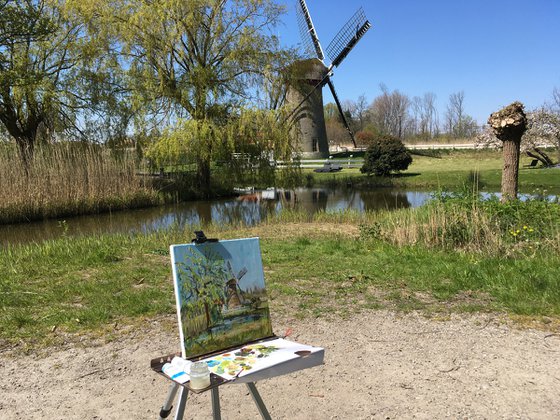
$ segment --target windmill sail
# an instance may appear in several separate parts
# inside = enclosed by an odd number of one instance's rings
[[[370,21],[368,21],[362,8],[360,8],[348,21],[338,33],[328,46],[327,51],[329,57],[332,61],[331,67],[337,67],[344,59],[352,49],[371,27]]]
[[[357,147],[353,131],[350,127],[342,108],[332,80],[329,77],[328,82],[328,84],[340,114],[342,121],[350,136],[354,147]]]
[[[298,25],[301,37],[308,56],[318,60],[317,65],[325,68],[320,77],[307,77],[306,84],[313,86],[302,94],[293,94],[294,100],[297,104],[287,118],[290,118],[296,113],[307,102],[305,116],[311,114],[315,118],[311,123],[304,118],[300,119],[300,127],[319,127],[319,119],[324,128],[322,109],[316,109],[316,104],[310,105],[316,96],[315,92],[321,90],[324,85],[328,84],[343,123],[355,148],[356,144],[353,132],[343,111],[337,94],[331,79],[333,67],[338,67],[351,50],[370,28],[371,24],[367,19],[362,8],[357,11],[343,27],[327,48],[328,55],[331,60],[330,67],[326,67],[324,62],[325,56],[320,43],[308,9],[305,0],[298,0],[296,5]],[[324,148],[328,154],[328,146],[325,127],[323,130],[324,134],[320,136],[308,130],[305,132],[306,140],[304,148],[305,152],[310,153],[318,151],[315,146],[317,136],[323,138]],[[302,59],[300,63],[308,63],[311,61]],[[319,92],[320,103],[322,108],[322,97]],[[315,109],[314,113],[307,110]]]
[[[296,8],[299,31],[306,50],[310,55],[314,55],[322,61],[324,60],[324,54],[315,29],[308,9],[305,0],[300,0],[296,3],[300,6]]]

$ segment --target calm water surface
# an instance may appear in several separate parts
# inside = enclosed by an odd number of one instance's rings
[[[72,236],[119,232],[128,232],[132,233],[147,232],[172,226],[199,225],[210,222],[223,224],[242,221],[248,225],[257,224],[271,215],[277,214],[284,209],[304,210],[310,213],[321,211],[335,212],[350,209],[361,211],[415,207],[422,205],[430,196],[430,192],[409,191],[386,188],[364,191],[360,191],[349,188],[300,188],[292,190],[272,190],[260,191],[234,198],[189,202],[151,208],[36,222],[0,226],[0,245],[17,244],[42,241],[48,239],[53,239],[65,235]]]
[[[271,215],[278,214],[284,209],[304,210],[311,214],[321,211],[333,212],[351,209],[362,212],[386,209],[395,209],[422,206],[431,196],[432,192],[382,188],[371,190],[357,190],[350,188],[300,188],[292,190],[272,190],[260,191],[235,198],[188,202],[172,205],[135,210],[46,221],[0,226],[0,246],[42,241],[67,235],[73,236],[120,232],[137,233],[148,232],[173,226],[182,227],[188,225],[200,226],[206,223],[227,224],[241,221],[249,225],[257,224]]]

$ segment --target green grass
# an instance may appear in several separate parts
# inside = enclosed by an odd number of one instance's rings
[[[492,256],[482,253],[428,248],[423,246],[399,246],[377,239],[359,239],[359,226],[377,215],[318,214],[313,220],[287,215],[257,227],[206,228],[207,236],[223,238],[261,236],[263,258],[273,312],[302,316],[342,316],[356,311],[386,307],[406,311],[419,309],[430,312],[501,311],[512,314],[560,317],[560,260],[558,254],[543,250],[530,255]],[[184,232],[174,230],[139,236],[115,235],[98,237],[68,238],[0,250],[0,346],[33,349],[74,340],[83,335],[110,337],[114,325],[136,326],[158,315],[175,313],[168,249],[169,244],[188,242],[193,235],[190,228]]]
[[[501,183],[502,157],[501,152],[484,150],[478,151],[463,151],[442,151],[436,156],[413,155],[413,161],[408,170],[390,177],[369,177],[360,173],[359,169],[344,169],[338,173],[314,173],[310,170],[305,170],[305,174],[312,174],[315,183],[340,183],[367,184],[373,186],[392,186],[412,188],[454,189],[462,186],[471,179],[473,173],[477,174],[481,188],[499,190]],[[520,191],[531,192],[537,188],[545,188],[551,191],[560,192],[560,171],[555,169],[529,168],[522,167],[531,162],[531,158],[522,156],[519,179]]]
[[[345,313],[370,307],[386,306],[402,310],[426,309],[431,311],[470,310],[476,304],[477,310],[500,311],[523,315],[560,315],[560,269],[558,256],[542,256],[530,259],[507,259],[460,253],[431,250],[419,247],[396,247],[376,241],[359,241],[341,238],[333,238],[313,241],[304,245],[297,239],[268,243],[265,262],[275,268],[269,276],[272,291],[281,295],[288,289],[291,296],[298,298],[299,315]]]

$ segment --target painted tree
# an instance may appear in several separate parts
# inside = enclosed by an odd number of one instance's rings
[[[203,246],[198,250],[189,250],[184,257],[184,261],[176,263],[180,280],[180,295],[185,316],[184,327],[189,334],[196,334],[209,328],[221,318],[221,308],[225,301],[226,294],[225,283],[228,278],[228,274],[223,257],[214,252],[209,247]]]
[[[129,58],[129,76],[135,96],[134,100],[142,107],[150,106],[152,115],[172,115],[191,119],[200,124],[224,124],[232,109],[252,96],[268,75],[275,71],[285,53],[273,31],[285,9],[271,0],[187,0],[179,2],[175,0],[148,1],[134,0],[116,1],[104,0],[86,2],[91,13],[102,16],[107,33],[113,31],[119,38],[125,56]],[[209,136],[198,143],[194,153],[201,190],[210,191],[211,163],[219,146],[219,139]]]
[[[521,139],[527,128],[527,118],[525,113],[523,104],[519,102],[514,102],[501,110],[491,114],[488,120],[488,122],[496,137],[503,142],[503,156],[502,185],[502,201],[509,201],[517,199],[518,185],[518,176]]]

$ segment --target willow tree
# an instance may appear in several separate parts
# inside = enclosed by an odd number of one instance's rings
[[[527,128],[527,118],[525,113],[523,104],[519,102],[514,102],[501,110],[491,114],[488,120],[488,122],[496,137],[503,142],[503,156],[502,185],[502,201],[509,201],[517,198],[518,188],[518,179],[521,139]]]
[[[291,136],[291,127],[286,117],[287,109],[267,110],[252,108],[241,108],[232,112],[226,123],[214,123],[209,120],[179,119],[175,125],[164,130],[161,136],[149,145],[145,155],[159,167],[180,164],[186,162],[195,162],[199,157],[199,153],[209,144],[213,145],[212,159],[228,162],[227,169],[229,179],[236,180],[248,169],[257,168],[259,177],[271,176],[274,168],[271,164],[271,159],[286,160],[290,159],[293,151],[292,144],[289,140]],[[239,153],[250,161],[232,159],[233,153]]]
[[[35,147],[40,138],[52,138],[55,134],[67,130],[82,133],[79,125],[85,121],[85,110],[93,111],[106,90],[101,86],[108,81],[103,77],[106,72],[99,60],[101,48],[98,39],[88,36],[84,22],[66,8],[66,3],[60,0],[14,0],[0,3],[0,121],[17,144],[23,162],[27,169],[33,157]]]
[[[0,12],[0,121],[9,135],[15,139],[22,159],[26,167],[32,156],[39,127],[49,119],[49,112],[56,95],[53,81],[56,76],[57,60],[51,60],[48,45],[54,45],[48,40],[56,37],[57,29],[55,16],[56,12],[44,1],[16,0],[2,3]]]
[[[93,14],[102,14],[108,29],[116,30],[122,44],[124,57],[128,57],[129,76],[138,106],[150,107],[152,115],[171,114],[198,122],[204,132],[204,124],[221,124],[227,120],[232,107],[249,99],[256,92],[264,77],[284,54],[273,31],[285,9],[271,0],[164,0],[156,1],[126,0],[115,2],[108,0],[90,2]],[[210,180],[210,165],[219,141],[210,135],[205,141],[199,142],[195,151],[198,176],[202,189],[209,190]]]

